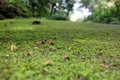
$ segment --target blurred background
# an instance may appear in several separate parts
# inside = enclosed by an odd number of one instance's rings
[[[32,17],[41,18],[46,18],[54,20],[69,20],[73,22],[92,22],[103,23],[116,24],[120,24],[120,0],[0,0],[0,20],[15,18],[19,17],[28,18]]]

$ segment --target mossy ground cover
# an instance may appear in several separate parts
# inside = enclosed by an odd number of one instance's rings
[[[43,19],[37,19],[41,21],[41,24],[37,25],[33,25],[32,22],[36,19],[32,18],[30,19],[18,19],[4,20],[0,21],[0,80],[120,80],[120,26],[118,25],[97,24],[93,23],[83,23],[77,22],[75,23],[67,21],[59,21]],[[55,41],[53,45],[50,44],[50,40],[51,40]],[[42,40],[46,40],[45,44],[40,43]],[[65,54],[67,57],[69,58],[65,58]],[[13,48],[10,47],[13,45]]]

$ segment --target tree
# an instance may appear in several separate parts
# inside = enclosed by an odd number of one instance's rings
[[[72,11],[72,7],[73,7],[74,1],[73,0],[51,0],[51,13],[50,13],[50,16],[54,16],[55,17],[56,16],[57,18],[59,18],[59,19],[61,18],[61,19],[66,19],[64,17],[66,17],[67,19],[68,16],[70,11]],[[59,6],[57,6],[56,4],[59,4]],[[54,16],[54,15],[56,15]]]
[[[73,7],[74,1],[72,0],[66,0],[67,6],[67,11],[68,9],[67,14],[68,17],[70,10],[71,12]]]
[[[62,2],[62,0],[50,0],[50,4],[49,2],[50,6],[50,16],[54,15],[56,12],[56,8],[55,10],[56,4],[57,3],[59,3],[59,8]]]
[[[8,0],[0,0],[0,19],[13,18],[17,17],[15,16],[27,17],[24,11],[24,9],[23,11],[20,7],[12,5],[11,5],[6,1]]]
[[[92,8],[92,13],[91,17],[90,15],[88,19],[94,22],[109,23],[113,23],[111,24],[115,23],[113,24],[119,24],[120,22],[120,15],[119,17],[120,13],[120,1],[118,0],[103,0],[103,1],[98,3],[97,1],[97,7],[96,8]]]
[[[29,10],[31,10],[34,17],[37,17],[44,16],[48,15],[48,6],[49,0],[28,0],[29,6],[28,4]]]

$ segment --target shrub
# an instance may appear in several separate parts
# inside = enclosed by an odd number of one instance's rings
[[[0,16],[0,20],[4,20],[5,18],[1,13]]]
[[[100,8],[96,10],[91,14],[93,15],[90,15],[87,19],[87,20],[91,20],[93,22],[106,23],[112,24],[110,23],[115,24],[119,24],[120,20],[118,16],[119,15],[115,15],[116,12],[117,14],[116,7],[111,7],[109,8]]]
[[[0,20],[2,20],[6,18],[15,18],[17,16],[26,17],[25,11],[18,7],[13,5],[9,5],[6,1],[0,1],[0,15],[1,13],[0,18],[1,16]]]
[[[66,20],[68,19],[64,16],[60,15],[53,15],[49,17],[49,19],[58,20]]]
[[[7,17],[5,18],[15,18],[16,16],[16,14],[12,12],[11,13],[7,13],[5,16]]]

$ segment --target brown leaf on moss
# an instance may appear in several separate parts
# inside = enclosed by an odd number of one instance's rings
[[[45,44],[46,42],[46,40],[42,40],[41,39],[40,44]]]
[[[33,48],[38,49],[40,48],[36,46]]]
[[[103,63],[99,65],[104,68],[108,68],[110,66],[107,64]]]
[[[38,46],[46,43],[46,40],[42,39],[41,41],[38,41],[36,46]]]
[[[31,51],[27,53],[28,56],[32,56],[33,52]]]
[[[70,59],[68,55],[66,53],[64,56],[64,59],[68,59],[69,60]]]
[[[18,48],[13,44],[10,46],[10,50],[13,51]]]
[[[44,63],[46,66],[53,65],[53,62],[50,60],[45,61]]]
[[[105,70],[106,74],[107,73],[111,72],[109,70]]]
[[[55,44],[55,41],[51,39],[49,42],[52,46],[53,45]]]
[[[46,68],[43,69],[44,72],[48,72],[48,69]]]

